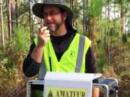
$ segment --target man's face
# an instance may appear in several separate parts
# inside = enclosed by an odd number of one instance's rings
[[[65,16],[66,18],[65,13],[62,13],[59,8],[52,6],[45,6],[43,9],[44,22],[46,26],[47,26],[51,33],[52,32],[56,32],[61,26],[64,22],[65,20]]]

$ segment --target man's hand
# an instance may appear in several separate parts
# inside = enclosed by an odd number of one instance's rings
[[[36,60],[35,61],[35,62],[40,63],[41,63],[43,54],[43,48],[45,44],[46,44],[50,37],[49,30],[47,30],[47,27],[43,26],[45,27],[41,27],[39,31],[38,36],[39,39],[38,44],[34,49],[31,55],[32,59]]]
[[[41,27],[38,34],[39,40],[38,46],[39,46],[43,47],[48,41],[50,38],[50,32],[47,28],[46,26],[42,27]]]

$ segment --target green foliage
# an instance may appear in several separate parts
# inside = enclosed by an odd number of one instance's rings
[[[16,51],[20,51],[24,52],[28,51],[30,42],[30,32],[29,34],[28,30],[21,26],[19,26],[19,27],[15,29],[15,36],[14,34],[13,40],[15,43],[15,49]]]
[[[21,2],[17,10],[18,10],[18,17],[22,15],[24,15],[24,13],[29,12],[29,6],[27,2],[28,1],[24,2]]]
[[[97,17],[101,15],[102,8],[103,4],[102,6],[103,0],[92,0],[89,2],[91,2],[90,6],[91,5],[89,8],[89,15],[95,17]]]
[[[3,96],[4,94],[4,96],[1,97],[14,97],[14,95],[11,96],[10,94],[14,93],[16,91],[14,91],[16,87],[17,87],[23,83],[24,83],[23,80],[23,73],[21,69],[23,62],[25,54],[26,53],[27,53],[30,43],[30,37],[29,30],[27,28],[20,26],[17,28],[15,28],[15,32],[11,40],[6,44],[6,48],[4,50],[0,49],[0,79],[1,77],[0,84],[0,97],[2,93]],[[9,93],[9,94],[5,96],[5,95],[6,94],[8,93]],[[3,92],[1,91],[6,90]],[[8,91],[13,90],[10,92]]]
[[[128,35],[124,34],[122,36],[122,42],[125,43],[127,42],[127,36]]]
[[[0,77],[2,78],[0,82],[0,88],[4,88],[4,87],[6,88],[10,86],[11,87],[12,87],[16,86],[15,82],[13,85],[14,80],[15,81],[17,80],[15,79],[10,80],[10,82],[8,82],[9,79],[14,78],[15,78],[16,75],[19,75],[17,74],[16,73],[19,68],[19,74],[20,72],[20,68],[22,67],[18,68],[21,64],[22,65],[25,53],[27,52],[30,44],[30,34],[29,34],[27,29],[21,26],[19,26],[19,27],[15,29],[15,33],[11,41],[10,41],[6,44],[6,48],[4,50],[0,49],[0,56],[1,54],[0,61]],[[1,85],[1,83],[5,82],[3,81],[7,81],[6,84],[7,85]]]
[[[107,21],[106,19],[102,19],[101,21],[100,19],[97,26],[98,32],[95,33],[96,38],[95,39],[98,43],[98,41],[102,42],[103,45],[106,46],[108,42],[113,41],[111,42],[116,42],[120,40],[121,35],[120,28],[120,21],[119,20]]]
[[[129,11],[128,6],[129,6],[128,2],[130,2],[129,0],[115,0],[115,3],[119,4],[121,8],[121,14],[123,15],[127,13]]]
[[[104,72],[104,71],[107,67],[108,65],[106,61],[107,61],[107,58],[105,57],[104,56],[105,53],[102,54],[101,53],[99,57],[101,58],[97,58],[97,63],[96,61],[97,67],[98,72]]]

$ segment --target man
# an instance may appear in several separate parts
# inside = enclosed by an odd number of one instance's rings
[[[29,54],[28,54],[27,58],[25,58],[23,66],[23,70],[24,74],[28,77],[31,77],[39,73],[39,79],[44,79],[45,74],[47,71],[60,72],[79,72],[90,73],[94,73],[96,72],[95,65],[95,61],[91,47],[91,42],[87,37],[80,35],[77,31],[73,29],[72,25],[72,21],[73,13],[70,8],[66,6],[64,0],[44,0],[44,3],[38,3],[33,6],[33,10],[32,10],[35,15],[42,19],[44,19],[44,26],[41,27],[38,33],[38,37],[34,39],[34,40],[30,48]],[[93,97],[98,97],[98,88],[94,88]]]
[[[91,42],[87,37],[80,35],[77,31],[73,29],[72,25],[72,21],[73,13],[71,9],[65,5],[65,1],[63,0],[44,0],[44,3],[38,3],[33,6],[33,10],[32,10],[35,15],[42,19],[44,19],[44,26],[41,27],[38,33],[38,38],[35,38],[34,41],[31,46],[30,51],[27,57],[24,61],[23,67],[23,71],[26,76],[29,77],[33,76],[39,73],[40,70],[40,77],[44,79],[44,76],[47,71],[62,72],[79,72],[94,73],[96,72],[95,67],[95,61],[91,47]]]

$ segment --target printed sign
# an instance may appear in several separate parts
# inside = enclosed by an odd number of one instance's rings
[[[81,89],[77,88],[79,89],[73,88],[48,88],[47,93],[47,97],[86,97],[87,93],[88,92],[84,89]]]

